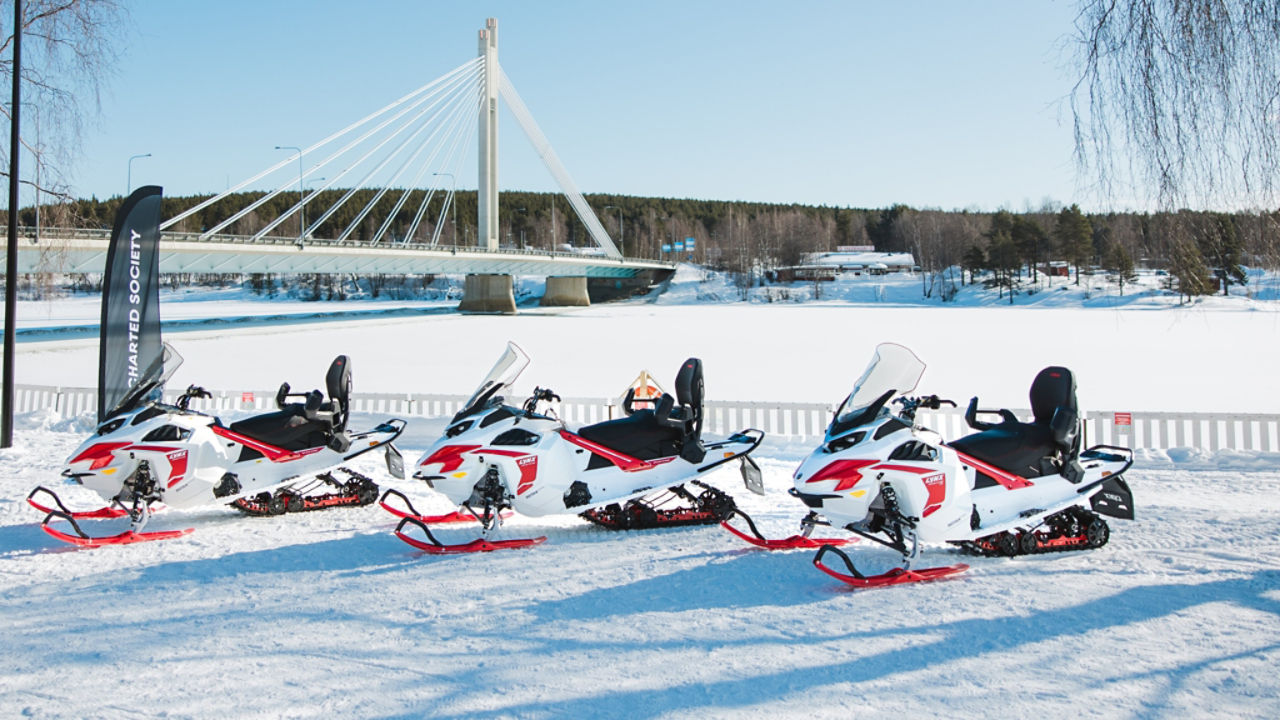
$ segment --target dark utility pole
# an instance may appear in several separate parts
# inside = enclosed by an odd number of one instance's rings
[[[17,258],[18,228],[17,221],[19,207],[20,101],[22,8],[22,0],[15,0],[12,75],[11,134],[9,152],[9,187],[8,236],[5,283],[5,305],[2,395],[0,401],[3,407],[0,416],[0,448],[9,448],[13,445],[14,348],[16,341],[15,323],[16,316]]]

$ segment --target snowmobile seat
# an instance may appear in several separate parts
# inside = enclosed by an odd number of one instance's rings
[[[701,444],[703,380],[701,361],[691,357],[682,366],[676,380],[676,398],[667,393],[658,398],[655,409],[639,410],[621,418],[581,428],[578,432],[579,436],[639,459],[653,459],[678,454],[689,462],[698,463],[705,457],[705,450]]]
[[[327,444],[330,438],[330,425],[326,422],[319,422],[309,419],[306,415],[306,406],[301,403],[292,403],[277,411],[254,416],[231,423],[230,430],[267,444],[287,450],[298,451]],[[310,395],[316,398],[312,403],[319,405],[319,392]]]
[[[1007,471],[1030,478],[1061,473],[1074,482],[1083,474],[1078,462],[1079,446],[1079,420],[1073,374],[1067,368],[1052,366],[1041,371],[1032,383],[1030,394],[1034,422],[1022,423],[1009,410],[1001,410],[1002,422],[997,424],[976,421],[977,398],[972,399],[965,417],[969,424],[980,432],[952,441],[949,445],[958,450]]]
[[[668,395],[664,395],[658,402],[658,408],[637,410],[630,415],[580,428],[577,433],[581,437],[640,460],[649,460],[679,454],[684,434],[680,429],[658,422],[658,412],[670,413],[675,400]]]

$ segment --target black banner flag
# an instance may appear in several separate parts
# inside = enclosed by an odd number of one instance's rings
[[[145,186],[136,190],[126,199],[117,216],[108,251],[103,282],[98,393],[98,421],[103,422],[135,385],[147,379],[144,375],[149,369],[161,367],[162,348],[159,311],[159,221],[162,187]]]

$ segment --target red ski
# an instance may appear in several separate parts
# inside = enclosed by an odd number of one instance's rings
[[[848,556],[833,546],[828,545],[820,548],[813,560],[815,567],[834,578],[854,587],[867,588],[936,580],[960,573],[968,569],[969,565],[961,563],[949,566],[943,566],[912,570],[904,568],[895,568],[882,574],[867,576],[857,571]],[[822,558],[828,552],[839,555],[850,572],[844,573],[822,564]]]
[[[82,531],[74,516],[58,511],[53,511],[48,514],[41,524],[41,529],[55,538],[74,545],[91,548],[107,545],[120,545],[168,539],[184,536],[192,532],[192,528],[177,530],[146,532],[138,532],[131,529],[115,535],[93,537]],[[50,521],[56,518],[64,519],[69,522],[75,534],[71,534],[50,526]]]
[[[480,538],[461,544],[445,544],[436,539],[426,524],[414,517],[403,517],[394,532],[397,537],[408,544],[425,552],[433,554],[463,554],[526,547],[544,543],[547,538],[543,536],[533,538],[500,540],[492,541]],[[417,525],[426,534],[426,542],[410,536],[403,530],[407,524]]]
[[[809,549],[825,546],[841,546],[857,541],[857,538],[814,538],[799,534],[781,539],[767,539],[758,530],[751,518],[739,510],[734,509],[730,514],[721,524],[728,531],[754,546],[770,550]],[[745,520],[750,530],[751,536],[728,524],[734,515],[739,515]]]
[[[478,522],[479,520],[475,515],[456,510],[450,513],[439,515],[421,515],[404,494],[394,489],[387,489],[379,502],[382,508],[399,518],[411,518],[425,524],[443,524],[465,522]],[[388,503],[388,498],[393,495],[399,497],[408,509],[401,509]],[[500,518],[505,519],[510,517],[512,512],[500,513]]]

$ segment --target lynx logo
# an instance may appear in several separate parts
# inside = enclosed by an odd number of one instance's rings
[[[537,471],[537,455],[526,455],[516,459],[516,463],[520,471],[520,478],[517,489],[517,495],[522,495],[532,488],[536,479]]]
[[[945,473],[939,473],[922,478],[922,481],[928,493],[928,496],[925,502],[925,507],[922,513],[922,517],[927,517],[940,508],[945,499],[946,486],[945,483]]]
[[[172,488],[183,479],[188,463],[188,451],[184,449],[166,453],[166,457],[170,464],[170,474],[166,488]]]

